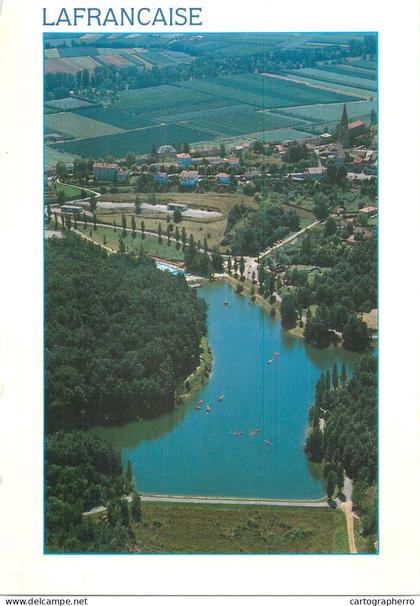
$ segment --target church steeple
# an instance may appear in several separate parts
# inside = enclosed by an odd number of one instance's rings
[[[348,127],[348,117],[347,113],[346,104],[344,104],[343,109],[341,120],[341,125]]]
[[[336,134],[336,138],[337,142],[342,144],[344,148],[348,148],[350,145],[350,139],[348,117],[346,105],[344,103],[343,110],[341,120],[337,127]]]

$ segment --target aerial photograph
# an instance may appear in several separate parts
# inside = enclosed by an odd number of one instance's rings
[[[134,33],[44,34],[44,262],[45,266],[44,545],[45,554],[379,554],[378,513],[378,298],[377,257],[378,90],[377,35],[369,32],[305,33],[138,34]]]

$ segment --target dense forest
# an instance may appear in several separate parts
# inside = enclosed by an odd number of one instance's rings
[[[103,440],[78,431],[73,431],[68,433],[59,432],[49,435],[46,441],[46,548],[48,552],[124,552],[129,550],[130,538],[128,503],[122,497],[133,489],[130,469],[124,474],[121,466],[119,453],[111,444]],[[101,504],[106,505],[116,514],[100,520],[82,516],[81,513]]]
[[[98,247],[88,244],[70,234],[62,239],[48,239],[46,246],[46,404],[47,432],[102,425],[123,423],[140,417],[147,418],[162,414],[172,409],[175,403],[176,387],[198,366],[201,337],[206,333],[206,305],[186,283],[182,276],[173,276],[156,268],[154,262],[143,256],[135,258],[125,255],[108,255]]]
[[[309,412],[309,430],[305,449],[310,459],[322,464],[326,480],[328,496],[332,497],[336,489],[341,492],[343,485],[343,472],[354,481],[355,488],[352,501],[361,513],[363,533],[369,537],[371,548],[375,541],[377,532],[376,523],[377,443],[377,358],[373,356],[364,356],[355,365],[351,379],[347,381],[347,374],[344,365],[340,372],[335,364],[332,372],[323,373],[316,387],[315,401]]]

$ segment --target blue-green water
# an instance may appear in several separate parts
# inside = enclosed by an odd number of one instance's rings
[[[339,349],[318,350],[283,332],[280,323],[246,298],[239,295],[226,283],[211,283],[200,289],[200,294],[209,304],[209,339],[214,357],[212,374],[208,382],[181,407],[169,415],[155,420],[132,423],[124,427],[98,430],[100,434],[113,439],[121,449],[124,466],[131,460],[138,489],[143,492],[174,494],[295,498],[318,498],[324,494],[323,482],[312,474],[303,449],[309,408],[313,400],[315,385],[321,372],[344,360],[350,370],[356,355]],[[194,405],[200,398],[205,402],[199,411]],[[256,429],[262,429],[253,436],[248,434]],[[211,411],[206,413],[206,404],[210,405]],[[244,435],[232,435],[239,430]],[[224,399],[216,401],[222,393]]]

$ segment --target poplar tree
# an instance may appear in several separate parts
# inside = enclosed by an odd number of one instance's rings
[[[346,383],[347,379],[347,375],[345,363],[343,361],[341,369],[341,384],[343,385]]]
[[[342,490],[344,486],[344,473],[343,468],[341,464],[338,464],[337,467],[336,478],[337,488],[339,492],[342,492]]]
[[[337,389],[339,385],[339,381],[338,374],[337,365],[338,364],[334,363],[332,374],[332,385],[334,390],[338,390]]]
[[[131,515],[133,519],[133,520],[137,522],[141,520],[142,514],[142,505],[140,493],[136,492],[133,495],[131,505]]]
[[[243,256],[241,255],[239,263],[239,269],[241,277],[241,280],[245,279],[244,278],[245,264]]]
[[[337,477],[336,472],[331,470],[328,474],[327,479],[327,493],[328,499],[331,499],[334,493],[335,487],[336,487]]]
[[[158,239],[160,245],[162,242],[162,227],[160,222],[159,221],[158,230]]]
[[[234,270],[234,277],[237,278],[238,272],[238,263],[236,258],[234,258],[233,268]]]

